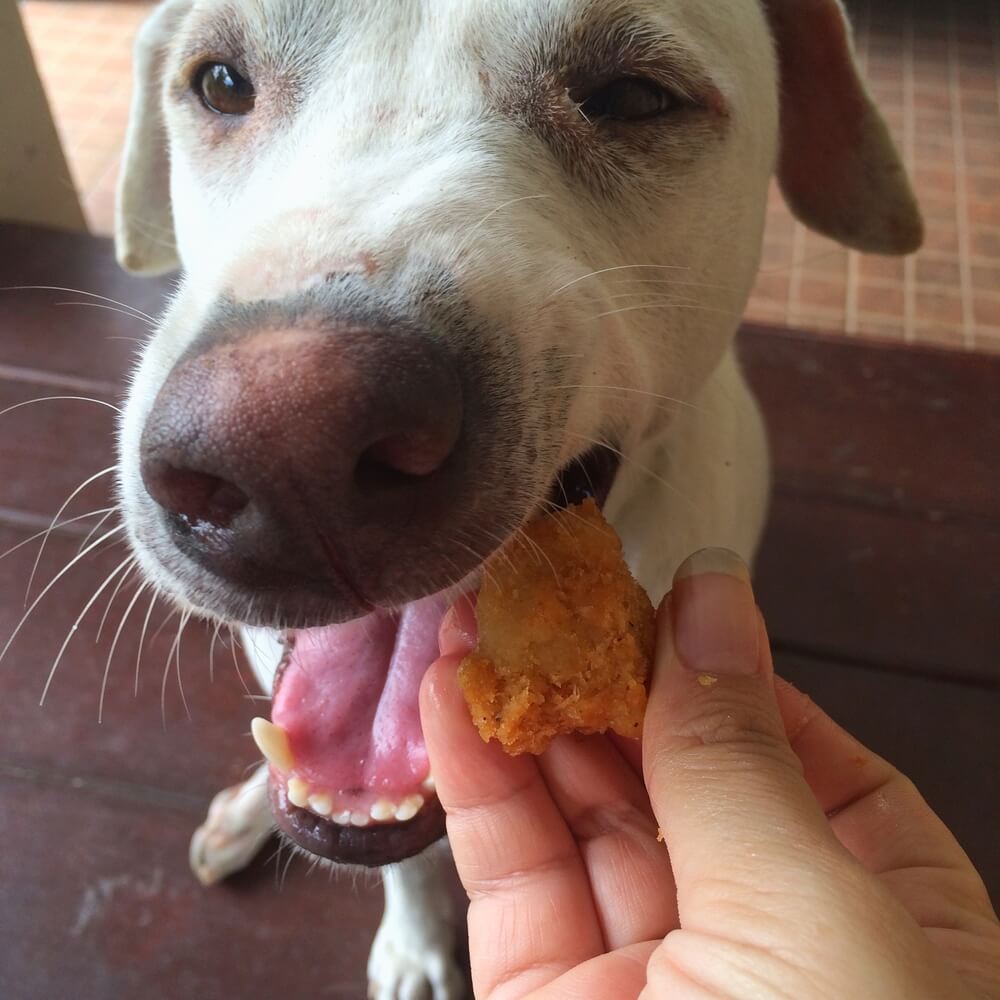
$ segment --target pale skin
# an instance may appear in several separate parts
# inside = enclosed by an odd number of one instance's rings
[[[797,690],[774,675],[767,634],[742,563],[721,549],[688,560],[659,610],[656,659],[642,745],[607,737],[561,738],[541,757],[510,757],[478,737],[456,682],[456,665],[475,638],[472,609],[456,608],[442,624],[442,658],[429,670],[420,695],[423,725],[459,875],[470,897],[469,932],[475,996],[481,1000],[618,1000],[836,1000],[865,996],[885,1000],[981,1000],[1000,997],[1000,927],[980,877],[953,836],[905,777],[854,739]]]

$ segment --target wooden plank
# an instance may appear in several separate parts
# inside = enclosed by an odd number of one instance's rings
[[[249,720],[263,711],[248,694],[260,695],[251,673],[239,659],[245,683],[238,676],[231,651],[218,642],[211,657],[211,629],[195,621],[186,626],[179,649],[173,645],[179,623],[168,602],[158,601],[144,637],[141,632],[152,595],[141,598],[134,606],[109,664],[114,635],[135,591],[128,583],[118,594],[102,631],[100,625],[114,587],[113,581],[74,631],[73,624],[98,587],[129,553],[122,545],[93,552],[67,573],[29,615],[0,666],[0,763],[104,785],[119,785],[156,799],[159,792],[172,800],[180,797],[199,812],[219,789],[239,780],[260,756],[249,735]],[[0,582],[0,648],[24,617],[24,591],[39,544],[35,541],[8,556]],[[32,591],[32,600],[79,549],[79,537],[51,536]],[[23,539],[27,533],[0,526],[0,552]],[[39,702],[64,640],[68,642],[42,707]],[[108,673],[101,723],[98,723],[105,669]]]
[[[117,411],[101,404],[118,402],[113,394],[88,392],[58,384],[28,382],[0,377],[0,471],[0,521],[4,520],[2,509],[52,516],[73,491],[90,477],[113,464]],[[108,473],[79,494],[68,511],[68,516],[111,504],[114,476]]]
[[[187,842],[195,818],[189,813],[101,795],[88,788],[76,789],[0,770],[0,880],[5,887],[0,909],[0,986],[5,1000],[139,1000],[229,1000],[233,998],[316,997],[350,1000],[365,996],[365,962],[381,909],[380,892],[367,880],[341,879],[331,883],[323,873],[308,875],[308,861],[266,851],[250,870],[225,885],[203,889],[187,869]]]
[[[778,642],[846,660],[885,665],[899,671],[977,680],[995,684],[1000,682],[1000,592],[996,568],[1000,563],[1000,527],[928,522],[843,502],[789,495],[779,490],[773,500],[770,520],[756,566],[757,594]]]
[[[850,340],[747,326],[741,334],[740,347],[745,368],[770,427],[776,483],[781,487],[808,495],[839,499],[937,521],[963,517],[1000,523],[1000,357],[913,346],[878,346]]]
[[[71,389],[75,380],[103,383],[95,390],[122,383],[137,348],[148,334],[149,324],[143,317],[127,314],[134,309],[155,316],[165,303],[170,283],[165,279],[143,279],[125,274],[116,266],[111,241],[80,234],[7,224],[0,226],[0,366],[24,369],[28,375],[49,372],[52,381],[67,380]],[[8,290],[14,286],[59,286],[62,290]],[[92,296],[104,296],[113,301],[106,301]],[[0,374],[18,374],[0,369]]]

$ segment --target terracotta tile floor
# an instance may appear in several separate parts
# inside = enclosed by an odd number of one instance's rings
[[[927,241],[920,253],[904,261],[859,255],[811,234],[791,217],[776,190],[772,194],[761,274],[748,311],[751,319],[860,336],[1000,352],[1000,5],[983,0],[849,0],[856,27],[858,58],[912,173],[927,221]],[[111,232],[114,191],[128,102],[130,40],[150,5],[143,3],[58,2],[27,0],[21,6],[91,228],[98,233]]]

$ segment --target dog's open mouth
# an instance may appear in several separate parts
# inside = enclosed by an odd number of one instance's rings
[[[445,834],[444,815],[436,796],[419,718],[418,693],[424,673],[438,655],[438,628],[455,593],[423,597],[393,612],[380,610],[346,623],[291,632],[285,636],[285,653],[275,681],[271,722],[255,719],[254,736],[270,764],[270,798],[281,831],[304,850],[339,863],[372,866],[390,864],[419,853]],[[591,495],[604,504],[620,463],[616,451],[598,446],[566,467],[555,480],[550,499],[560,505],[574,504]]]

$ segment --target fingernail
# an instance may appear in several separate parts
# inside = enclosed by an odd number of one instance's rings
[[[446,612],[440,625],[438,637],[440,656],[458,655],[464,655],[476,647],[477,639],[477,631],[475,627],[475,614],[468,599],[462,598]]]
[[[758,646],[757,611],[747,566],[737,554],[726,549],[710,548],[701,550],[688,558],[675,573],[671,602],[676,656],[687,668],[705,678],[704,685],[711,686],[713,679],[722,676],[749,676],[758,671]]]

